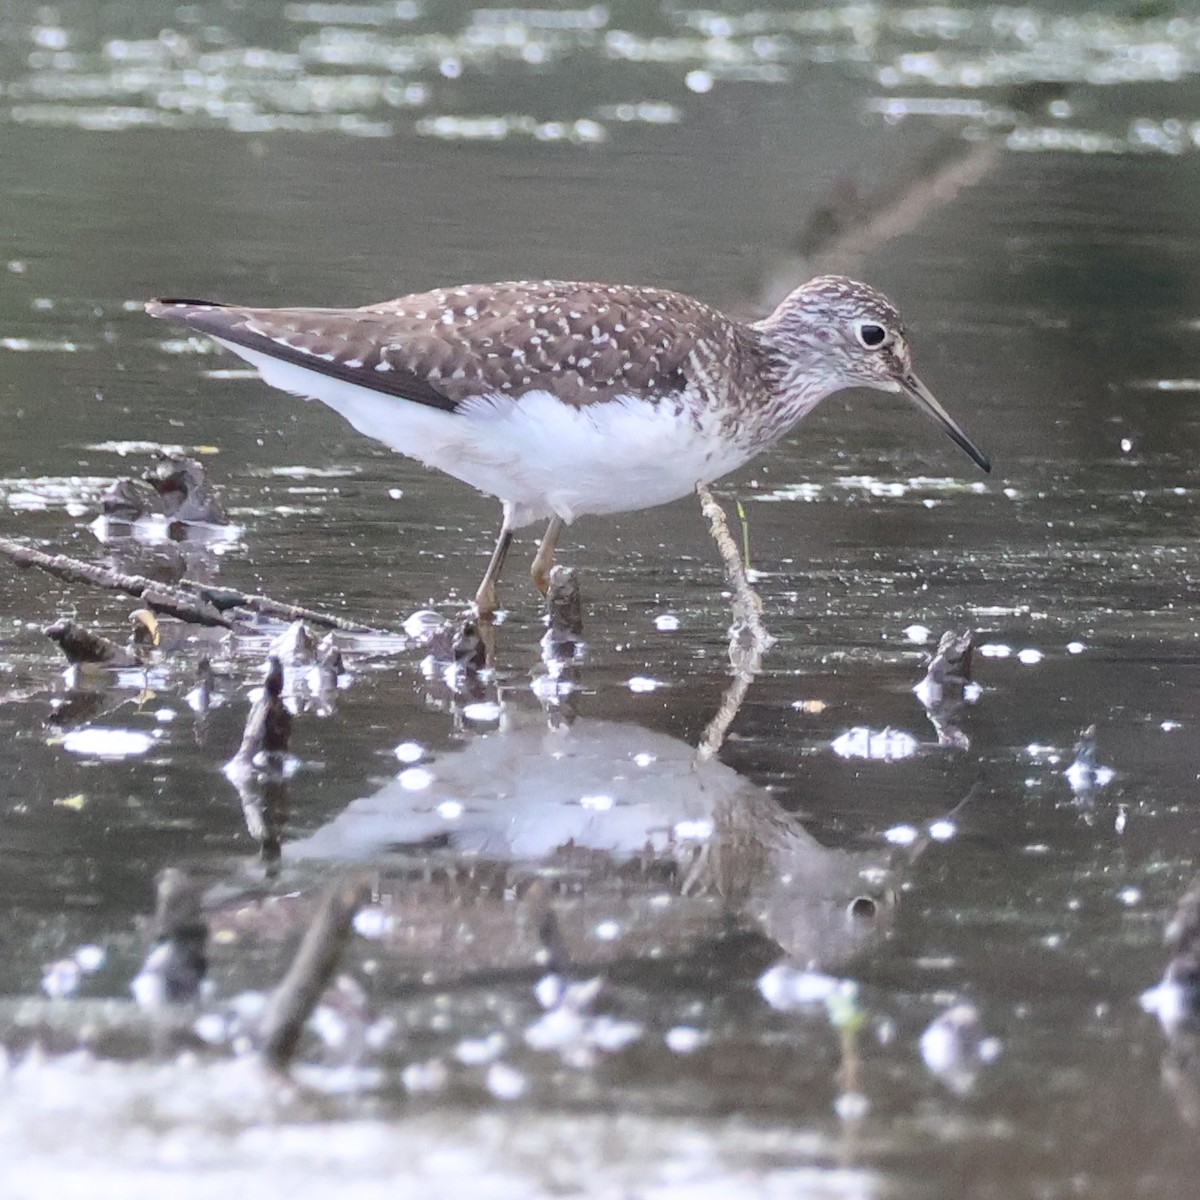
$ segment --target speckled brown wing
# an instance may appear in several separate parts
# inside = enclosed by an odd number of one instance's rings
[[[708,374],[709,365],[737,360],[743,333],[721,314],[686,296],[659,289],[588,283],[548,281],[474,285],[431,291],[357,309],[251,309],[189,301],[159,300],[148,305],[148,312],[233,343],[380,392],[451,411],[475,396],[544,390],[579,406],[626,394],[666,401],[681,394],[692,376]]]
[[[400,370],[371,373],[382,360],[382,345],[372,352],[378,333],[379,320],[356,315],[354,310],[300,308],[294,309],[256,309],[197,300],[165,298],[149,301],[145,309],[150,316],[172,320],[198,332],[328,376],[446,411],[454,411],[456,402],[417,373]]]

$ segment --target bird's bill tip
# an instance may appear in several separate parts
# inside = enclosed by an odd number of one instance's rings
[[[898,380],[902,391],[915,401],[920,409],[928,414],[969,457],[985,472],[991,473],[991,460],[976,446],[954,419],[950,416],[924,384],[913,374],[909,373]]]

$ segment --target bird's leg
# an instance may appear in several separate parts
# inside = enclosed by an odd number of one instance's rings
[[[544,596],[548,593],[550,582],[549,576],[554,560],[557,540],[564,526],[564,520],[556,515],[550,519],[531,566],[531,576],[540,593]]]
[[[483,618],[490,618],[497,610],[497,583],[513,538],[513,533],[508,512],[506,511],[500,532],[489,564],[475,596],[475,605],[478,615]]]

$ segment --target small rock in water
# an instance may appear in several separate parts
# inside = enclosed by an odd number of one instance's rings
[[[549,587],[546,598],[547,606],[546,620],[549,634],[560,642],[572,642],[582,637],[583,627],[582,602],[577,574],[573,569],[560,565],[552,568],[549,579]]]
[[[267,653],[278,658],[283,665],[292,667],[311,665],[317,661],[318,641],[302,621],[295,621],[281,634],[271,642]]]
[[[283,759],[289,747],[292,724],[291,714],[282,699],[284,676],[282,662],[273,654],[267,661],[262,695],[252,707],[247,719],[240,748],[226,768],[226,774],[240,775],[250,773],[254,767],[269,773],[283,774]]]
[[[185,873],[175,868],[166,868],[158,878],[152,945],[140,970],[130,986],[136,1001],[143,1008],[158,1008],[168,1004],[189,1002],[196,997],[207,970],[207,947],[208,929],[202,913],[200,892],[196,883]]]
[[[192,710],[199,715],[207,713],[217,702],[214,692],[215,679],[210,660],[205,656],[198,661],[196,669],[196,685],[185,695],[185,701]]]
[[[164,514],[173,520],[187,523],[224,524],[227,519],[219,500],[207,477],[203,464],[195,458],[172,457],[161,462],[147,481],[161,500]]]
[[[345,671],[344,660],[332,630],[317,644],[317,663],[324,679],[328,679],[335,686],[338,679]]]
[[[43,634],[57,644],[70,664],[102,664],[115,667],[134,665],[138,661],[134,653],[70,620],[63,618],[43,628]]]
[[[483,631],[473,614],[463,614],[454,624],[443,623],[424,637],[419,639],[428,651],[428,661],[433,664],[451,667],[453,675],[477,676],[487,666],[487,642]]]
[[[970,744],[968,737],[958,726],[957,722],[966,704],[975,701],[978,692],[971,680],[974,643],[972,631],[949,631],[943,634],[928,665],[925,677],[913,689],[935,728],[940,746],[967,749]]]
[[[156,506],[155,502],[157,498],[155,490],[147,484],[127,478],[122,478],[113,482],[101,497],[100,501],[102,514],[116,521],[133,522],[151,513]]]
[[[1097,763],[1097,727],[1093,724],[1082,730],[1075,747],[1075,758],[1064,774],[1077,800],[1090,804],[1098,790],[1104,787],[1114,779],[1115,773],[1112,769]]]

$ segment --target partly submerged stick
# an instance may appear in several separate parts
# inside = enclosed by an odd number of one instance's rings
[[[369,896],[369,885],[365,875],[337,881],[327,889],[318,912],[302,941],[290,967],[270,998],[260,1030],[262,1056],[270,1066],[281,1071],[286,1070],[294,1055],[306,1022],[318,1003],[336,969],[345,946],[352,932],[354,916]]]
[[[706,485],[700,483],[697,487],[702,511],[710,522],[710,530],[720,552],[732,592],[733,623],[730,628],[729,655],[734,678],[724,694],[717,712],[706,727],[697,751],[697,760],[704,763],[717,753],[753,679],[760,669],[762,656],[774,641],[761,621],[762,602],[750,583],[737,544],[730,531],[725,513]]]
[[[368,634],[386,632],[348,619],[231,588],[184,579],[171,586],[141,575],[129,574],[59,554],[51,555],[7,538],[0,537],[0,553],[22,568],[35,567],[66,581],[86,584],[134,596],[153,610],[196,624],[234,629],[239,609],[291,622],[298,620],[351,633]]]

